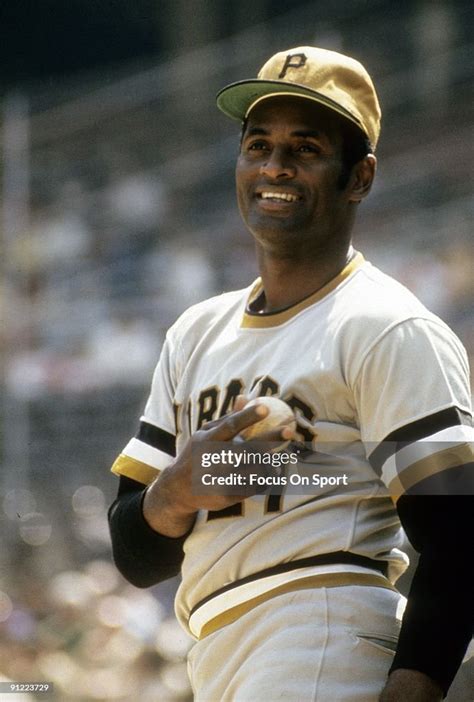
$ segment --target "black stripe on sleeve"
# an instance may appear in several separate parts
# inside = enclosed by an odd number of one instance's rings
[[[472,426],[472,415],[455,407],[451,407],[437,412],[398,429],[388,435],[376,448],[369,457],[369,461],[376,472],[380,474],[382,467],[388,458],[393,455],[401,449],[408,445],[452,426],[464,425]]]
[[[144,421],[141,421],[139,429],[137,433],[136,438],[152,447],[162,451],[173,457],[176,455],[176,437],[172,434],[162,429]]]

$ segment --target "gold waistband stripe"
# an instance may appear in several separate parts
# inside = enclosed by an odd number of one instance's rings
[[[346,573],[329,573],[309,576],[280,585],[233,607],[227,609],[205,623],[197,634],[200,640],[213,633],[224,626],[233,622],[259,605],[279,595],[305,589],[342,587],[347,586],[363,586],[380,587],[398,592],[384,576],[370,573]]]

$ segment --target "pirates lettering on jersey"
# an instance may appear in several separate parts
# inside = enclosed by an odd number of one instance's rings
[[[190,433],[193,433],[192,424],[192,416],[197,416],[196,427],[194,431],[198,430],[206,423],[221,417],[232,411],[236,398],[240,395],[245,393],[245,383],[239,378],[229,380],[223,392],[216,384],[204,389],[199,394],[197,402],[194,406],[192,400],[187,403],[186,412],[188,416]],[[282,397],[295,412],[298,432],[303,436],[305,441],[311,442],[314,437],[313,433],[298,422],[298,413],[309,422],[313,422],[316,415],[312,408],[300,398],[293,394],[288,397]],[[280,384],[269,375],[256,377],[250,386],[250,393],[259,385],[258,396],[280,396]],[[181,417],[182,405],[175,405],[175,423],[177,436],[181,431]],[[219,400],[223,397],[222,404]]]
[[[229,413],[233,409],[235,402],[236,398],[243,393],[244,384],[242,380],[238,379],[233,379],[226,385],[224,400],[222,404],[221,409],[219,413],[219,417],[222,417]]]
[[[216,385],[201,391],[198,400],[199,413],[198,414],[197,429],[200,429],[204,423],[212,421],[217,416],[218,400],[220,391]]]
[[[280,387],[279,383],[269,376],[266,375],[257,377],[253,382],[251,386],[251,392],[258,384],[260,386],[258,396],[280,396]]]
[[[291,397],[285,399],[286,402],[295,413],[297,419],[298,415],[299,411],[304,418],[310,422],[314,421],[315,414],[307,404],[294,395],[289,396]],[[310,443],[314,440],[314,433],[297,421],[297,431],[303,436],[303,440]]]

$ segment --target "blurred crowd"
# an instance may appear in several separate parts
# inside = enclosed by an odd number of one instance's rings
[[[65,530],[70,546],[63,542],[54,519],[38,510],[37,496],[27,490],[10,490],[2,501],[0,523],[18,538],[15,553],[4,566],[0,590],[0,679],[51,683],[52,693],[42,697],[53,700],[125,700],[139,699],[145,702],[190,702],[190,689],[183,660],[191,642],[180,628],[172,612],[172,599],[175,583],[169,582],[151,592],[139,590],[125,583],[111,562],[107,552],[108,539],[105,510],[105,496],[99,488],[85,484],[74,492],[70,501],[72,529]],[[77,554],[73,564],[68,551],[75,541],[82,545],[82,552]]]

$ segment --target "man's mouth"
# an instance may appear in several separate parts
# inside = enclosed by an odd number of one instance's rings
[[[299,196],[292,193],[286,192],[262,191],[264,192],[259,193],[258,197],[263,200],[283,201],[288,202],[297,202],[300,198]]]

